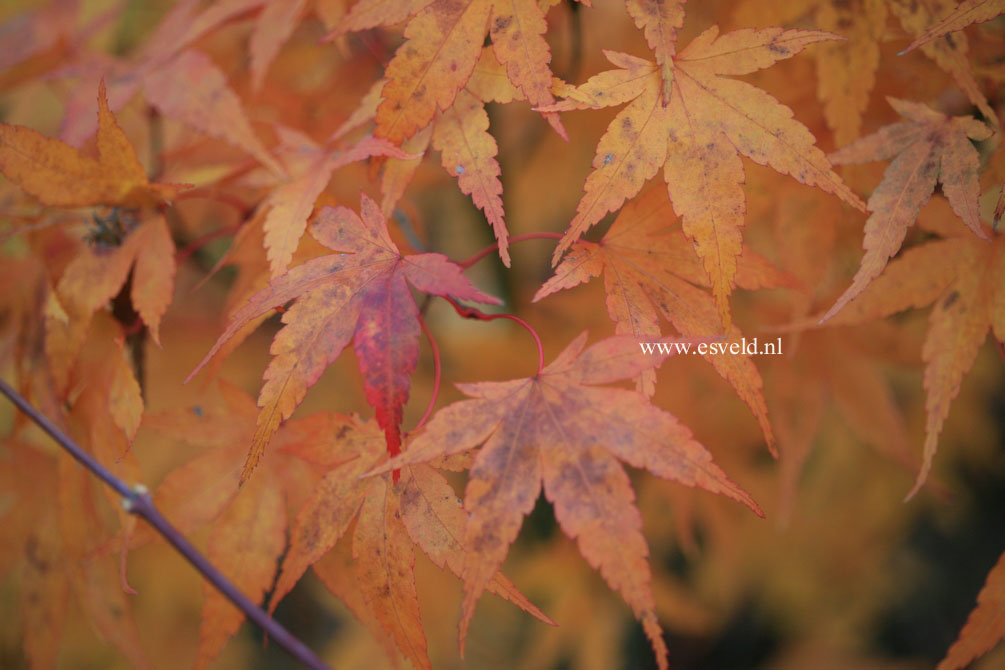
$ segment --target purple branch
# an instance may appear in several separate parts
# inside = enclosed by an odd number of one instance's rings
[[[281,647],[303,664],[313,670],[326,670],[328,666],[319,659],[310,649],[246,597],[203,556],[156,508],[146,488],[141,485],[130,488],[80,447],[6,383],[0,379],[0,391],[78,461],[124,498],[123,505],[126,510],[143,518],[192,564],[206,579]]]

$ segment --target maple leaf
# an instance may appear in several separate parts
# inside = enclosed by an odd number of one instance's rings
[[[103,546],[111,529],[109,521],[117,518],[120,533],[128,537],[138,520],[123,509],[120,496],[102,486],[99,498],[96,482],[69,454],[60,453],[56,460],[56,483],[42,492],[57,509],[61,560],[52,564],[47,553],[39,554],[40,563],[35,566],[51,579],[59,580],[62,573],[79,603],[99,632],[125,656],[131,667],[148,668],[127,595],[129,587],[125,580],[124,563],[106,555]],[[90,455],[121,481],[140,481],[140,467],[129,448],[130,433],[142,407],[137,384],[122,384],[122,366],[127,366],[121,347],[122,329],[109,315],[98,314],[79,361],[74,370],[77,390],[63,405],[58,419]],[[33,476],[27,479],[37,486],[44,484],[44,474],[41,481]],[[35,613],[47,609],[34,606]],[[102,496],[108,504],[101,508]],[[55,587],[48,595],[57,596]]]
[[[18,604],[30,629],[25,629],[25,656],[40,667],[52,667],[58,660],[71,595],[76,598],[81,608],[90,614],[97,629],[128,658],[132,667],[149,668],[138,641],[128,602],[120,585],[115,582],[114,562],[93,553],[94,539],[102,530],[97,518],[94,497],[85,472],[66,454],[53,454],[13,436],[8,436],[0,443],[5,495],[12,499],[11,510],[3,515],[4,553],[11,552],[19,586]],[[92,397],[81,401],[88,406],[102,395],[101,391],[84,392]],[[96,412],[90,417],[108,426],[108,417]],[[42,498],[46,504],[33,504]],[[89,410],[76,416],[82,419]]]
[[[501,196],[503,188],[499,178],[501,171],[496,158],[498,147],[493,137],[488,133],[489,119],[483,102],[463,89],[458,93],[453,105],[439,116],[435,124],[432,136],[432,146],[441,152],[443,166],[449,174],[455,175],[462,192],[470,196],[477,207],[484,212],[493,229],[502,262],[509,268],[508,238]]]
[[[402,256],[389,236],[384,218],[374,201],[361,193],[361,217],[345,207],[324,208],[312,225],[312,234],[324,247],[340,252],[307,261],[275,279],[232,315],[229,326],[188,378],[194,376],[228,340],[254,319],[295,299],[295,304],[282,315],[284,327],[277,335],[270,350],[274,356],[264,375],[265,383],[260,391],[258,425],[241,481],[249,478],[272,434],[301,402],[307,390],[353,340],[368,401],[376,410],[377,421],[385,432],[389,451],[397,453],[401,440],[399,427],[410,384],[409,377],[418,362],[419,312],[406,282],[427,293],[493,304],[499,301],[477,290],[445,256],[433,253]]]
[[[254,433],[255,403],[250,396],[229,384],[220,381],[217,395],[204,398],[198,405],[169,409],[145,416],[144,427],[174,440],[207,447],[206,451],[168,473],[153,494],[158,508],[182,533],[191,533],[206,525],[211,529],[206,555],[244,593],[259,603],[273,584],[279,559],[286,548],[287,499],[296,500],[309,482],[289,467],[295,459],[275,457],[261,475],[239,488],[239,479],[246,457],[246,446]],[[201,622],[195,668],[205,668],[216,658],[229,638],[237,632],[246,616],[208,583],[204,583]],[[322,442],[340,426],[323,414],[290,421],[281,427],[274,439],[279,455],[289,446],[301,444],[309,434],[313,442]],[[133,541],[134,546],[158,536],[145,526]]]
[[[95,129],[88,116],[92,108],[88,99],[79,94],[98,78],[109,81],[111,109],[118,109],[131,99],[138,89],[142,89],[148,101],[163,115],[179,120],[208,135],[222,139],[248,152],[275,175],[285,176],[282,167],[269,152],[255,133],[238,96],[228,85],[226,75],[209,57],[197,51],[184,49],[198,38],[232,18],[264,4],[264,0],[230,0],[209,6],[201,13],[196,13],[198,3],[180,2],[165,17],[140,53],[130,61],[102,58],[85,60],[81,65],[68,68],[62,73],[80,78],[81,83],[70,95],[61,135],[63,139],[73,145],[80,145]],[[261,52],[270,48],[261,46],[262,38],[253,41],[256,71],[263,69]],[[268,8],[269,18],[278,10]]]
[[[673,58],[674,76],[669,105],[663,105],[661,72],[652,63],[623,53],[604,52],[617,69],[598,74],[570,93],[567,100],[543,109],[551,110],[594,109],[630,102],[614,119],[601,139],[574,218],[553,256],[553,265],[586,230],[634,196],[661,166],[675,211],[682,217],[684,231],[693,242],[709,277],[724,327],[730,324],[728,297],[735,284],[745,207],[742,185],[744,177],[740,154],[809,185],[819,187],[858,208],[865,208],[857,196],[841,181],[822,152],[814,146],[814,137],[804,126],[792,119],[792,111],[757,87],[723,76],[747,74],[789,57],[816,42],[838,38],[828,33],[771,28],[760,30],[744,29],[721,35],[713,25]]]
[[[684,337],[703,337],[719,331],[721,327],[712,296],[694,286],[708,286],[708,279],[690,243],[679,228],[669,229],[675,217],[665,189],[655,187],[623,208],[602,240],[596,243],[579,240],[555,270],[555,275],[541,286],[533,298],[535,302],[560,290],[571,288],[603,273],[607,298],[607,309],[618,334],[630,334],[641,340],[660,336],[658,314],[662,314]],[[770,449],[774,442],[763,395],[761,377],[749,356],[719,356],[708,354],[703,357],[729,382],[755,415]],[[776,270],[764,259],[744,247],[737,261],[737,284],[748,289],[792,285],[792,278]],[[645,370],[639,380],[639,390],[651,396],[655,389],[655,370]],[[742,334],[734,324],[725,331],[729,340],[739,340]]]
[[[98,89],[97,160],[58,140],[44,136],[29,128],[0,123],[0,171],[43,204],[60,207],[82,207],[100,205],[133,207],[150,206],[171,199],[180,187],[175,185],[150,183],[131,145],[109,109],[105,85],[103,80]]]
[[[894,158],[884,172],[884,178],[869,198],[868,208],[871,213],[866,223],[863,244],[865,254],[851,285],[825,314],[823,320],[831,318],[857,296],[882,272],[888,261],[900,248],[908,228],[916,220],[921,207],[928,201],[938,181],[957,216],[979,237],[987,240],[987,234],[982,230],[978,212],[979,183],[976,177],[980,159],[969,139],[982,140],[991,136],[991,129],[971,117],[948,117],[922,104],[888,97],[889,104],[907,120],[887,126],[832,154],[831,159],[840,165]]]
[[[185,51],[163,66],[151,70],[144,78],[144,91],[148,101],[167,117],[175,118],[209,135],[223,139],[245,150],[275,174],[284,176],[284,169],[267,150],[255,133],[243,110],[240,98],[228,87],[225,74],[205,55],[197,51]]]
[[[817,90],[819,99],[824,103],[824,113],[829,127],[833,128],[836,144],[846,144],[859,136],[863,114],[867,108],[880,60],[880,42],[885,30],[887,14],[886,0],[861,0],[853,3],[820,1],[816,13],[816,24],[819,29],[830,32],[847,32],[847,42],[820,44],[815,53],[817,72]]]
[[[966,667],[974,660],[994,647],[1005,635],[1005,553],[1003,553],[988,574],[985,583],[977,597],[977,605],[968,617],[967,621],[956,640],[947,652],[946,657],[937,665],[937,670],[958,670]]]
[[[919,46],[921,51],[944,71],[950,74],[969,99],[991,123],[997,123],[997,116],[974,77],[969,59],[967,55],[968,45],[965,35],[957,33],[942,40],[928,42]],[[889,8],[898,18],[903,28],[913,35],[919,36],[928,28],[936,18],[947,12],[952,5],[948,0],[890,0]]]
[[[683,26],[685,13],[684,6],[686,0],[676,0],[669,2],[662,0],[625,0],[626,9],[637,26],[643,30],[648,45],[653,50],[656,62],[659,68],[662,82],[663,100],[664,105],[670,104],[674,74],[674,66],[673,59],[678,30]]]
[[[75,58],[95,33],[107,27],[109,23],[119,19],[125,7],[115,6],[88,18],[84,25],[78,26],[80,10],[77,2],[48,2],[43,6],[18,14],[6,14],[4,21],[0,26],[0,41],[4,46],[4,51],[0,58],[0,91],[7,92],[26,82],[35,80],[68,60]]]
[[[509,268],[508,233],[505,222],[502,195],[501,170],[497,160],[498,145],[488,130],[489,118],[484,104],[490,102],[509,102],[528,99],[526,95],[507,78],[505,69],[498,61],[491,47],[481,49],[479,58],[465,88],[457,92],[452,104],[443,111],[437,111],[431,123],[403,141],[401,149],[415,156],[402,159],[390,159],[385,164],[381,179],[382,211],[389,217],[394,206],[404,193],[430,144],[441,153],[441,164],[448,173],[457,180],[459,187],[483,213],[491,226],[499,246],[500,259]],[[351,115],[335,133],[332,140],[378,116],[382,80],[371,88]],[[560,90],[562,85],[553,82],[552,91]]]
[[[394,25],[402,22],[434,1],[432,0],[372,0],[368,2],[357,0],[335,28],[325,37],[327,41],[350,32],[357,32],[382,26]]]
[[[782,190],[770,189],[770,209],[758,214],[775,222],[775,243],[785,267],[801,279],[804,292],[794,292],[790,313],[808,330],[792,332],[787,341],[786,356],[770,357],[765,374],[767,400],[780,451],[778,522],[786,525],[798,507],[798,489],[806,462],[816,448],[827,413],[836,411],[858,441],[865,443],[913,475],[921,463],[912,449],[903,413],[890,387],[888,376],[891,363],[912,363],[919,347],[913,335],[887,322],[875,322],[869,327],[813,330],[817,321],[807,318],[814,308],[818,294],[826,295],[835,278],[830,270],[837,247],[835,243],[841,224],[841,213],[825,206],[816,193],[790,182]]]
[[[312,158],[305,167],[302,174],[273,190],[260,206],[267,209],[264,222],[265,240],[272,278],[286,271],[303,234],[318,197],[327,185],[334,171],[353,162],[360,161],[372,156],[389,156],[401,159],[413,158],[408,153],[380,138],[367,137],[345,150],[323,150],[311,142],[299,152],[301,160],[308,153]]]
[[[595,386],[633,377],[659,363],[663,356],[641,355],[636,337],[614,336],[585,349],[585,331],[534,378],[457,385],[470,398],[442,408],[403,453],[371,471],[376,474],[469,450],[484,443],[471,468],[464,506],[470,515],[465,534],[464,597],[460,634],[462,648],[477,601],[506,556],[525,516],[532,510],[544,481],[544,491],[565,534],[577,540],[581,553],[628,602],[648,635],[661,668],[666,668],[666,652],[649,585],[648,551],[630,482],[618,459],[667,479],[734,498],[762,515],[755,501],[713,464],[711,455],[674,416],[650,404],[644,395],[633,391]]]
[[[923,383],[926,390],[926,431],[921,468],[908,498],[912,497],[924,483],[931,468],[940,434],[952,401],[958,393],[962,379],[973,364],[989,329],[999,341],[1005,341],[1005,237],[997,235],[991,243],[965,233],[961,236],[937,240],[905,251],[887,265],[885,271],[872,281],[856,300],[828,321],[826,325],[856,324],[888,316],[905,309],[922,307],[934,303],[929,319],[930,323],[922,354],[925,365]]]
[[[275,58],[282,46],[294,31],[304,11],[306,0],[274,0],[265,4],[256,22],[255,27],[249,42],[251,79],[253,89],[257,91],[261,89],[268,67]]]
[[[20,573],[18,603],[25,620],[24,639],[24,655],[35,667],[55,667],[59,647],[53,642],[61,639],[71,591],[71,574],[67,567],[70,562],[60,535],[56,510],[51,504],[51,493],[58,485],[56,458],[29,444],[6,436],[2,443],[2,467],[0,471],[5,493],[13,502],[1,516],[4,532],[4,563],[2,571],[6,576],[8,567]],[[47,498],[46,504],[36,504],[36,498]]]
[[[335,439],[319,450],[315,440],[288,447],[287,451],[315,461],[320,457],[333,464],[298,513],[291,533],[291,542],[269,606],[272,611],[308,568],[329,553],[356,518],[352,549],[356,580],[365,609],[417,668],[430,668],[413,574],[415,545],[419,546],[437,566],[459,575],[466,556],[460,539],[466,518],[455,493],[444,477],[426,464],[403,468],[399,482],[390,475],[361,479],[360,475],[386,458],[385,444],[379,426],[350,417],[332,417]],[[548,623],[552,623],[503,576],[494,570],[487,580],[488,589]]]
[[[989,21],[1005,12],[1005,0],[964,0],[952,12],[937,22],[916,38],[901,54],[902,55],[948,34],[961,30],[970,25]]]
[[[381,102],[376,114],[377,126],[376,134],[399,144],[426,126],[433,118],[437,109],[447,110],[470,77],[479,59],[486,34],[491,36],[493,50],[513,84],[522,90],[533,106],[553,104],[550,48],[543,36],[548,26],[537,0],[433,0],[403,0],[399,2],[368,3],[357,2],[351,11],[344,30],[396,23],[411,15],[405,30],[405,41],[387,66]],[[546,119],[563,138],[567,136],[556,113],[545,113]],[[364,11],[369,18],[364,21],[357,18]]]
[[[161,319],[172,299],[175,273],[174,245],[164,216],[155,215],[137,224],[118,247],[86,246],[68,265],[58,283],[54,301],[60,308],[46,314],[46,348],[59,387],[63,386],[72,365],[84,342],[92,315],[120,292],[132,270],[131,302],[147,326],[155,343],[160,343],[159,327]]]
[[[777,513],[780,523],[787,523],[798,506],[797,489],[804,466],[819,436],[825,412],[830,408],[836,411],[855,437],[911,474],[918,472],[919,461],[912,449],[902,410],[898,405],[889,384],[887,371],[889,355],[882,347],[891,339],[902,345],[904,340],[882,327],[890,325],[879,321],[872,329],[845,329],[804,333],[794,357],[775,357],[766,373],[769,404],[781,454],[779,479],[780,505]]]
[[[158,345],[160,320],[171,301],[175,269],[173,241],[163,215],[153,213],[137,225],[131,209],[120,211],[116,208],[102,224],[110,222],[127,234],[125,239],[110,242],[115,248],[99,248],[101,240],[83,250],[66,268],[46,311],[46,346],[58,388],[65,387],[70,370],[84,342],[92,314],[119,292],[133,267],[132,302]],[[133,149],[109,108],[103,80],[98,89],[97,160],[58,140],[46,137],[25,127],[0,124],[0,171],[43,204],[64,207],[103,205],[128,208],[151,207],[173,197],[183,185],[150,183]]]
[[[0,73],[39,54],[60,46],[60,42],[73,32],[76,17],[76,11],[66,11],[67,8],[56,3],[51,3],[46,6],[8,17],[0,27],[0,39],[5,47],[0,59]]]
[[[265,0],[226,0],[209,5],[199,13],[199,3],[187,1],[178,3],[168,12],[135,58],[125,61],[105,57],[89,58],[64,70],[62,74],[77,77],[82,82],[71,91],[60,137],[67,142],[78,147],[94,130],[91,115],[93,108],[86,92],[91,84],[104,77],[108,82],[111,109],[118,109],[131,99],[138,89],[143,88],[154,105],[167,116],[174,116],[203,132],[220,137],[248,151],[276,174],[282,174],[281,166],[267,152],[253,133],[238,97],[227,85],[223,72],[201,53],[183,51],[193,42],[224,23],[263,4]]]
[[[238,588],[256,602],[260,602],[273,583],[277,561],[286,547],[286,509],[282,489],[271,482],[269,478],[262,477],[251,482],[239,492],[214,525],[207,549],[207,558],[217,566],[226,566],[228,576]],[[204,604],[201,617],[200,636],[196,668],[205,668],[244,621],[244,614],[213,586],[203,581]]]

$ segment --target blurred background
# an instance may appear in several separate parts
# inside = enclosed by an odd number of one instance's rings
[[[902,502],[914,480],[925,427],[921,350],[928,324],[927,307],[863,326],[782,334],[784,355],[756,357],[781,455],[774,460],[749,409],[700,357],[672,359],[661,367],[654,403],[676,414],[713,453],[719,465],[765,508],[763,521],[730,501],[631,471],[649,547],[657,610],[676,669],[932,668],[956,638],[988,573],[1005,547],[1005,373],[993,341],[986,342],[950,409],[930,482],[912,501]],[[416,551],[416,582],[434,668],[612,669],[656,667],[647,639],[629,609],[556,526],[550,504],[540,499],[504,564],[504,573],[559,626],[550,628],[492,595],[484,596],[472,624],[464,660],[456,649],[462,584]],[[257,91],[249,81],[247,46],[256,12],[243,13],[193,44],[226,72],[261,137],[271,139],[280,124],[323,139],[348,118],[401,41],[400,30],[374,30],[319,44],[350,3],[320,2],[309,7]],[[828,196],[745,160],[748,206],[744,242],[802,281],[802,288],[733,293],[734,318],[747,337],[775,338],[775,328],[831,305],[860,263],[863,217]],[[75,49],[124,60],[141,48],[173,3],[140,1],[43,3],[7,0],[0,9],[0,52],[28,54],[24,59],[0,56],[0,119],[59,136],[75,79]],[[564,143],[525,103],[489,104],[490,130],[498,142],[509,233],[564,232],[582,193],[597,141],[618,109],[563,113],[570,140]],[[180,383],[212,346],[240,289],[254,282],[265,258],[237,261],[204,281],[232,244],[231,234],[197,244],[177,273],[175,299],[161,326],[161,349],[147,341],[138,345],[147,413],[209,406],[213,383]],[[521,315],[541,333],[548,360],[586,328],[591,342],[613,333],[601,279],[532,304],[531,297],[550,274],[551,239],[514,244],[510,270],[491,254],[467,273],[477,286],[505,300],[499,310]],[[202,599],[199,576],[162,542],[154,540],[129,552],[127,577],[139,594],[129,598],[141,644],[153,668],[188,667],[196,656]],[[492,242],[491,229],[432,152],[421,165],[398,207],[391,234],[403,249],[438,251],[460,261]],[[438,407],[462,397],[452,384],[532,375],[535,345],[515,323],[462,321],[444,301],[433,300],[425,316],[440,345],[444,376]],[[408,663],[388,652],[310,572],[280,604],[275,616],[337,669],[389,668]],[[576,84],[609,67],[601,48],[648,57],[646,44],[619,2],[546,2],[555,76]],[[864,134],[896,120],[884,95],[927,101],[958,114],[975,112],[950,79],[920,52],[897,58],[909,35],[891,18],[880,42],[880,65],[861,127]],[[708,27],[815,27],[816,2],[722,2],[690,3],[678,43],[683,46]],[[815,94],[821,72],[812,49],[746,79],[790,106],[827,152],[838,147]],[[209,184],[237,151],[169,119],[162,119],[163,181]],[[17,263],[60,235],[80,240],[86,219],[45,211],[46,226],[25,230],[18,216],[35,211],[8,181],[0,181],[0,228],[3,256]],[[207,198],[178,202],[169,221],[180,249],[211,231],[241,225],[261,191],[252,173],[228,186],[247,212]],[[0,525],[3,556],[0,590],[0,668],[27,668],[23,630],[47,623],[26,619],[20,597],[19,548]],[[75,669],[131,667],[70,597],[56,666]],[[309,392],[297,416],[325,410],[370,415],[353,353],[348,350]],[[150,488],[205,449],[142,425],[131,449]],[[273,316],[236,349],[219,370],[220,377],[255,397],[279,321]],[[294,668],[287,655],[246,623],[213,668]],[[1000,91],[1005,25],[1000,19],[969,30],[972,63],[993,92]],[[137,94],[116,115],[146,166],[155,160],[147,105]],[[371,168],[361,163],[338,171],[323,199],[357,208],[360,189],[377,196]],[[425,409],[432,385],[433,361],[424,341],[403,425],[413,427]],[[884,163],[843,170],[842,176],[863,197],[880,181]],[[4,378],[14,374],[14,343],[25,331],[0,312]],[[56,451],[37,431],[20,428],[47,465],[55,468]],[[8,520],[22,514],[22,501],[0,488],[0,509]],[[1005,667],[1002,645],[971,666],[988,670]],[[27,290],[13,276],[4,276],[5,305]],[[981,202],[986,221],[998,195],[989,176]],[[921,217],[952,216],[938,193]],[[42,8],[54,13],[44,20],[58,40],[27,18]],[[14,431],[13,409],[1,403],[0,427]],[[907,244],[921,243],[933,234],[914,226]],[[889,406],[868,407],[873,388],[879,388]],[[59,40],[92,27],[71,49]],[[586,236],[600,240],[613,215]],[[464,474],[450,474],[457,493],[463,495]],[[60,495],[43,489],[38,506]],[[205,547],[207,528],[193,537]]]

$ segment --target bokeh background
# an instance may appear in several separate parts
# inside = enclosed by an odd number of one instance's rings
[[[657,608],[675,669],[932,668],[957,635],[988,572],[1005,546],[1005,369],[992,341],[985,343],[948,416],[930,485],[906,504],[925,430],[921,351],[929,310],[921,309],[861,327],[782,333],[784,356],[756,358],[782,454],[773,460],[749,411],[707,364],[692,358],[671,359],[660,371],[655,403],[679,416],[768,514],[763,521],[729,501],[632,472],[650,551]],[[629,608],[586,563],[557,527],[549,504],[541,499],[504,565],[504,572],[559,625],[549,628],[494,596],[485,596],[472,625],[464,660],[455,644],[462,585],[417,552],[416,575],[431,659],[435,668],[654,668],[650,647]],[[347,119],[400,41],[400,30],[374,31],[319,45],[343,5],[320,1],[305,17],[270,69],[260,92],[249,86],[247,45],[254,13],[231,21],[194,44],[226,71],[262,138],[278,123],[295,127],[318,139]],[[745,241],[779,267],[800,276],[824,236],[831,251],[812,265],[813,280],[800,290],[737,291],[732,298],[735,319],[748,337],[772,338],[807,305],[825,309],[844,288],[859,262],[863,217],[827,196],[746,161],[748,210]],[[510,234],[564,230],[580,197],[598,139],[617,110],[564,113],[570,143],[560,140],[526,104],[490,105],[491,131],[498,142]],[[203,281],[232,242],[229,235],[200,246],[179,268],[175,298],[162,324],[162,348],[141,344],[146,412],[211,405],[215,386],[202,380],[180,383],[221,333],[223,314],[249,266],[229,267]],[[514,245],[511,270],[490,255],[468,273],[480,287],[505,299],[501,309],[520,315],[539,330],[549,359],[585,328],[592,341],[613,333],[600,280],[532,304],[531,297],[549,275],[553,241],[535,240]],[[141,642],[154,668],[187,668],[195,657],[201,604],[200,579],[167,545],[155,541],[130,552],[127,573],[138,594],[130,598]],[[461,398],[452,382],[500,380],[533,373],[534,343],[513,323],[461,321],[445,302],[433,300],[426,317],[441,347],[444,378],[439,405]],[[464,259],[492,242],[490,228],[432,154],[423,164],[399,206],[396,242]],[[561,1],[548,10],[554,73],[575,84],[607,68],[601,48],[648,56],[646,45],[619,2],[595,1],[593,9]],[[278,618],[336,668],[394,667],[397,662],[310,573],[276,610]],[[896,120],[884,95],[933,102],[957,115],[974,111],[949,78],[918,52],[898,57],[908,35],[892,20],[882,42],[877,82],[862,123],[865,133]],[[0,119],[57,136],[74,80],[65,55],[26,74],[0,56]],[[69,26],[98,25],[80,46],[88,51],[124,58],[143,45],[171,2],[64,2]],[[826,152],[837,148],[816,96],[818,72],[813,49],[748,78],[791,107]],[[679,45],[711,25],[812,27],[813,3],[690,2]],[[163,122],[164,181],[206,183],[235,150],[166,118]],[[71,598],[57,658],[65,669],[130,667]],[[0,566],[0,668],[28,668],[22,644],[26,621],[20,606],[18,560],[9,547]],[[297,415],[334,410],[369,415],[353,353],[347,352],[311,390]],[[132,448],[150,487],[205,448],[142,426]],[[217,374],[255,396],[279,320],[271,318],[229,357]],[[169,220],[180,248],[209,231],[242,223],[234,209],[211,200],[180,202]],[[1000,19],[969,30],[972,59],[984,82],[1000,104],[1005,24]],[[293,668],[291,660],[246,624],[215,664],[221,668]],[[11,183],[0,180],[0,233],[4,258],[22,259],[46,230],[24,231],[15,215],[30,210]],[[865,367],[881,380],[897,415],[878,417],[855,403],[854,367]],[[146,166],[152,161],[149,118],[141,95],[116,114]],[[324,197],[355,208],[360,188],[378,193],[365,164],[339,170]],[[0,53],[29,39],[20,18],[45,3],[7,0],[0,9]],[[403,425],[413,426],[425,409],[432,383],[432,360],[424,343]],[[884,164],[842,171],[857,193],[866,194],[878,183]],[[17,330],[0,309],[1,373],[8,378]],[[49,226],[78,239],[85,230],[84,219],[64,215]],[[1005,668],[1005,649],[999,646],[972,667]],[[253,203],[256,186],[251,178],[231,185],[234,197]],[[938,193],[921,217],[952,216]],[[28,428],[27,437],[48,460],[56,449]],[[24,288],[9,275],[1,288],[7,304]],[[998,191],[986,178],[982,212],[987,218]],[[0,511],[18,516],[18,502],[0,489]],[[0,427],[13,430],[13,410],[0,403]],[[909,245],[931,236],[915,226]],[[598,240],[612,216],[587,236]],[[463,492],[464,475],[452,475],[458,493]]]

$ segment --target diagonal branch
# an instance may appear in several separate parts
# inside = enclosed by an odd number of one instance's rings
[[[129,512],[143,518],[158,532],[217,589],[281,647],[302,664],[314,670],[327,670],[328,666],[322,661],[303,643],[246,597],[157,510],[147,489],[141,483],[131,488],[114,475],[67,436],[4,381],[0,379],[0,392],[11,400],[13,404],[30,418],[78,461],[111,488],[123,497],[122,506]]]

